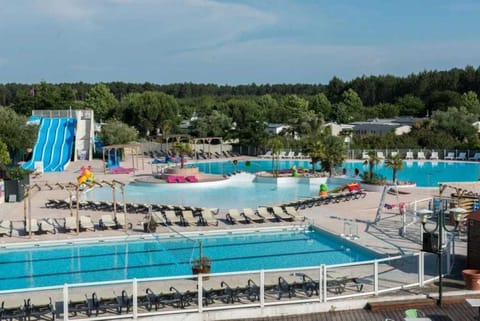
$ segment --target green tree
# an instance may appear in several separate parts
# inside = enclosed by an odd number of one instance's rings
[[[370,182],[374,182],[375,180],[374,171],[374,167],[380,163],[381,161],[381,159],[377,156],[376,152],[372,151],[368,153],[369,158],[364,161],[364,165],[368,165],[369,169],[368,173],[368,177],[364,177],[365,181]]]
[[[393,156],[389,156],[385,161],[385,166],[388,168],[392,169],[392,180],[395,185],[397,181],[397,172],[403,170],[403,161],[400,155],[398,154]]]
[[[114,108],[119,104],[115,97],[110,91],[108,87],[104,84],[101,83],[96,85],[90,89],[86,96],[86,100],[85,107],[94,110],[94,118],[101,120],[106,120],[111,113]]]
[[[325,94],[323,93],[319,93],[311,98],[310,103],[310,108],[315,111],[316,114],[322,116],[323,120],[327,120],[331,119],[332,109],[332,105]]]
[[[432,126],[434,130],[441,131],[446,131],[459,142],[462,143],[475,142],[477,137],[477,131],[472,124],[474,118],[475,120],[475,115],[469,113],[465,107],[455,108],[457,107],[451,107],[444,111],[436,111],[432,116]]]
[[[145,92],[141,93],[133,93],[126,96],[121,102],[121,110],[122,118],[126,123],[135,127],[143,135],[150,135],[151,133],[155,133],[158,126],[168,119],[171,123],[173,128],[176,128],[180,122],[178,117],[179,111],[178,104],[173,97],[163,93],[155,92]]]
[[[396,104],[398,106],[400,115],[409,116],[418,116],[420,117],[425,116],[426,112],[425,106],[423,102],[420,98],[410,94],[401,97],[397,99]]]
[[[280,153],[283,149],[283,144],[280,138],[275,136],[269,139],[267,145],[271,151],[272,153],[272,172],[273,176],[277,177],[279,172],[280,154]]]
[[[137,140],[138,132],[135,128],[131,127],[124,123],[120,121],[115,119],[111,119],[106,122],[102,127],[99,136],[101,138],[105,145],[126,144]]]
[[[465,107],[469,113],[473,114],[478,116],[480,113],[480,102],[478,98],[478,96],[474,91],[470,91],[465,93],[461,96],[461,106]]]
[[[333,173],[333,169],[337,166],[342,165],[345,159],[345,146],[343,141],[341,137],[329,135],[324,135],[321,142],[320,149],[320,161],[322,169],[323,170],[328,172],[331,177]]]
[[[20,153],[33,146],[38,132],[38,126],[34,125],[28,125],[26,116],[18,115],[12,108],[5,107],[0,109],[0,140],[6,144],[13,161],[15,163],[20,160]]]
[[[192,153],[193,150],[190,144],[188,143],[183,142],[179,142],[174,144],[171,149],[178,155],[180,156],[181,164],[181,168],[184,168],[184,159],[186,155]]]
[[[5,143],[0,140],[0,168],[4,167],[9,164],[10,164],[11,161],[7,146]]]
[[[202,117],[192,122],[193,132],[195,136],[200,137],[222,137],[225,139],[229,139],[232,126],[232,122],[231,118],[224,114],[216,110],[214,110],[210,115]]]

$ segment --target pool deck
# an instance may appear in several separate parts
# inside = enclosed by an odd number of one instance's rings
[[[0,238],[0,245],[5,245],[9,243],[22,243],[57,240],[66,240],[90,238],[102,238],[114,236],[145,235],[142,222],[144,214],[127,214],[129,222],[132,222],[132,229],[122,230],[102,230],[82,232],[78,234],[74,232],[64,233],[61,229],[65,217],[76,214],[75,210],[46,208],[44,204],[49,199],[65,199],[69,197],[69,192],[60,189],[55,183],[69,184],[67,182],[75,182],[82,166],[91,166],[97,182],[116,180],[125,183],[137,180],[151,180],[152,167],[145,158],[143,167],[130,174],[105,174],[102,161],[81,161],[71,164],[65,173],[46,173],[31,179],[31,186],[38,184],[42,190],[32,189],[30,200],[31,207],[31,217],[38,219],[48,217],[53,219],[60,231],[55,234],[31,235],[23,235],[24,208],[25,202],[0,204],[0,219],[8,219],[13,221],[14,230],[12,237],[4,236]],[[344,225],[354,223],[358,229],[358,238],[352,241],[380,253],[391,255],[410,253],[419,251],[421,247],[418,241],[420,230],[419,224],[413,225],[409,228],[409,238],[399,236],[399,230],[403,224],[398,209],[383,210],[379,221],[375,223],[375,219],[381,196],[380,192],[368,192],[366,198],[308,208],[301,210],[311,223],[336,235],[345,234]],[[293,224],[286,222],[272,222],[252,224],[229,224],[225,218],[225,208],[217,215],[220,222],[218,226],[190,226],[173,228],[179,232],[188,232],[216,230],[229,230],[243,228],[269,227],[288,226]],[[412,187],[404,189],[410,194],[400,194],[398,201],[407,203],[434,196],[438,193],[438,188],[420,188]],[[109,212],[86,210],[81,210],[80,215],[89,215],[96,224],[102,215]],[[466,255],[466,242],[456,242],[456,253],[460,255]],[[367,314],[367,318],[373,320],[382,319],[388,315],[398,318],[398,314]],[[289,318],[288,320],[304,320],[317,319],[320,315],[307,315]],[[435,291],[435,288],[429,287],[408,292],[417,294]],[[171,229],[164,226],[159,226],[156,233],[172,233]],[[397,203],[396,197],[388,194],[385,203]],[[445,291],[461,289],[462,285],[455,285],[451,287],[445,286]],[[45,185],[47,183],[56,188],[49,190]],[[128,162],[121,165],[125,167],[131,167]],[[329,316],[324,315],[324,320],[331,320]],[[342,312],[335,319],[348,313]],[[397,295],[404,295],[406,292],[400,291]],[[208,180],[216,178],[210,176]]]
[[[116,180],[125,183],[137,180],[147,181],[152,179],[152,167],[145,158],[143,167],[130,174],[114,174],[104,173],[103,162],[99,160],[90,161],[79,161],[71,164],[65,172],[55,173],[46,173],[31,179],[30,185],[39,184],[41,190],[32,187],[30,201],[31,217],[38,219],[47,217],[53,219],[60,232],[55,234],[31,235],[24,235],[24,214],[29,212],[24,210],[25,202],[0,204],[0,219],[8,219],[12,221],[14,229],[12,237],[5,236],[0,238],[0,244],[49,240],[96,237],[102,238],[112,236],[139,234],[144,234],[143,227],[143,220],[144,214],[127,214],[128,221],[132,223],[132,230],[103,230],[81,232],[78,236],[76,232],[62,233],[61,228],[65,217],[76,214],[75,210],[46,208],[45,204],[48,199],[67,199],[71,194],[67,191],[59,188],[56,183],[66,184],[70,182],[75,182],[82,166],[91,166],[94,175],[97,182]],[[377,192],[368,192],[366,198],[303,209],[302,213],[313,223],[323,229],[337,235],[345,234],[344,226],[346,222],[352,222],[357,226],[359,238],[353,241],[375,251],[392,255],[401,254],[417,251],[421,248],[416,237],[412,240],[399,236],[399,229],[402,225],[398,209],[383,210],[380,221],[374,222],[381,195]],[[219,226],[199,226],[175,227],[179,232],[186,231],[227,230],[243,228],[289,225],[293,224],[288,222],[273,222],[242,224],[229,224],[225,218],[226,209],[222,209],[218,215]],[[438,188],[405,188],[411,194],[400,194],[399,202],[408,202],[433,196],[438,192]],[[102,215],[108,212],[89,210],[80,210],[80,215],[89,215],[96,224]],[[159,226],[156,233],[169,233],[171,229],[164,226]],[[388,194],[385,203],[397,203],[394,196]],[[204,178],[208,181],[214,180],[215,176],[210,175]],[[55,188],[51,190],[44,185],[47,183]],[[130,167],[127,161],[121,166]],[[457,253],[462,253],[462,247]],[[225,180],[222,176],[218,180]]]

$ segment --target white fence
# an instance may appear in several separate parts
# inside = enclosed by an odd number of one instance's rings
[[[8,301],[9,297],[28,299],[35,305],[37,300],[45,301],[45,298],[51,298],[56,316],[66,321],[83,319],[94,320],[119,319],[183,313],[199,313],[210,311],[244,308],[262,308],[272,306],[312,302],[320,303],[340,301],[350,298],[371,296],[417,286],[422,286],[427,282],[436,280],[437,262],[437,255],[420,252],[413,254],[345,264],[327,265],[312,267],[266,270],[191,276],[169,277],[75,284],[66,284],[62,287],[52,287],[0,292],[2,299]],[[46,314],[52,311],[44,310]]]

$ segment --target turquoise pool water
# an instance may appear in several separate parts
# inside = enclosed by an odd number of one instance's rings
[[[191,275],[191,259],[198,257],[198,243],[185,238],[140,240],[130,240],[112,243],[91,243],[79,245],[51,246],[16,249],[2,249],[0,253],[0,290],[38,287],[77,283],[168,276]],[[323,264],[335,264],[369,260],[377,258],[376,254],[356,245],[322,231],[311,229],[312,230],[263,232],[223,236],[203,237],[202,241],[204,254],[212,259],[212,272],[228,272],[295,267],[316,266]]]
[[[134,183],[128,185],[125,190],[126,200],[133,202],[163,204],[185,205],[226,209],[234,208],[241,209],[248,207],[255,208],[262,205],[280,204],[284,202],[317,195],[319,190],[319,184],[312,185],[308,184],[292,182],[289,184],[278,185],[273,183],[254,183],[255,175],[247,173],[242,173],[233,176],[228,180],[208,183],[162,184]],[[102,200],[112,200],[112,190],[107,187],[102,188],[96,188],[89,192],[87,196],[88,199]],[[117,199],[122,200],[118,190]],[[333,189],[333,184],[329,187]]]
[[[398,180],[415,181],[418,187],[437,187],[439,182],[451,182],[478,181],[480,174],[480,164],[476,162],[458,162],[428,161],[404,161],[404,169],[398,172]],[[216,174],[224,174],[233,172],[237,170],[250,172],[267,171],[271,171],[272,165],[272,160],[257,160],[248,162],[244,161],[238,161],[236,165],[231,161],[223,162],[201,163],[195,164],[201,172]],[[282,160],[280,163],[280,169],[289,169],[294,165],[298,168],[312,168],[308,160]],[[346,168],[349,176],[353,175],[354,169],[358,168],[361,172],[368,171],[368,166],[360,162],[353,162],[347,162],[338,168],[339,173],[342,168]],[[392,178],[392,170],[387,168],[381,163],[375,167],[375,173],[385,176],[388,180]]]

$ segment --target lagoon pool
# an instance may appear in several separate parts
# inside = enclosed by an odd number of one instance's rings
[[[405,181],[414,181],[420,187],[437,187],[440,182],[455,182],[478,181],[480,174],[480,164],[476,162],[457,162],[435,161],[404,161],[404,169],[398,172],[398,179]],[[200,172],[215,174],[227,174],[238,170],[250,172],[267,171],[271,171],[272,165],[272,160],[253,160],[248,163],[245,161],[238,161],[236,165],[231,161],[221,162],[198,163],[194,165],[199,167]],[[344,165],[338,168],[338,172],[341,172],[342,168],[347,168],[347,176],[352,176],[355,168],[358,168],[361,172],[368,171],[368,165],[363,165],[362,161],[347,161]],[[310,160],[282,160],[280,163],[280,169],[289,169],[294,165],[298,168],[311,168]],[[382,163],[374,167],[374,172],[383,176],[391,180],[392,176],[392,170],[387,168]]]
[[[64,284],[171,276],[191,275],[192,260],[198,256],[198,238],[174,237],[155,237],[151,239],[126,239],[121,241],[97,240],[93,242],[52,246],[46,245],[24,248],[1,249],[0,254],[0,290],[53,286],[60,286]],[[355,262],[380,258],[377,254],[340,238],[317,229],[312,228],[297,230],[278,230],[210,236],[201,236],[204,254],[212,259],[212,273],[314,266]]]
[[[298,183],[294,182],[279,185],[272,183],[255,183],[255,175],[248,173],[241,173],[231,177],[227,180],[206,183],[160,184],[142,183],[136,182],[128,184],[125,189],[126,201],[151,204],[162,204],[185,205],[225,209],[235,208],[240,209],[247,207],[255,208],[259,206],[283,203],[289,201],[318,195],[319,184]],[[108,187],[95,188],[86,195],[87,199],[102,200],[112,200],[112,190]],[[121,193],[117,190],[117,200],[121,200]],[[331,184],[330,188],[335,187]]]

